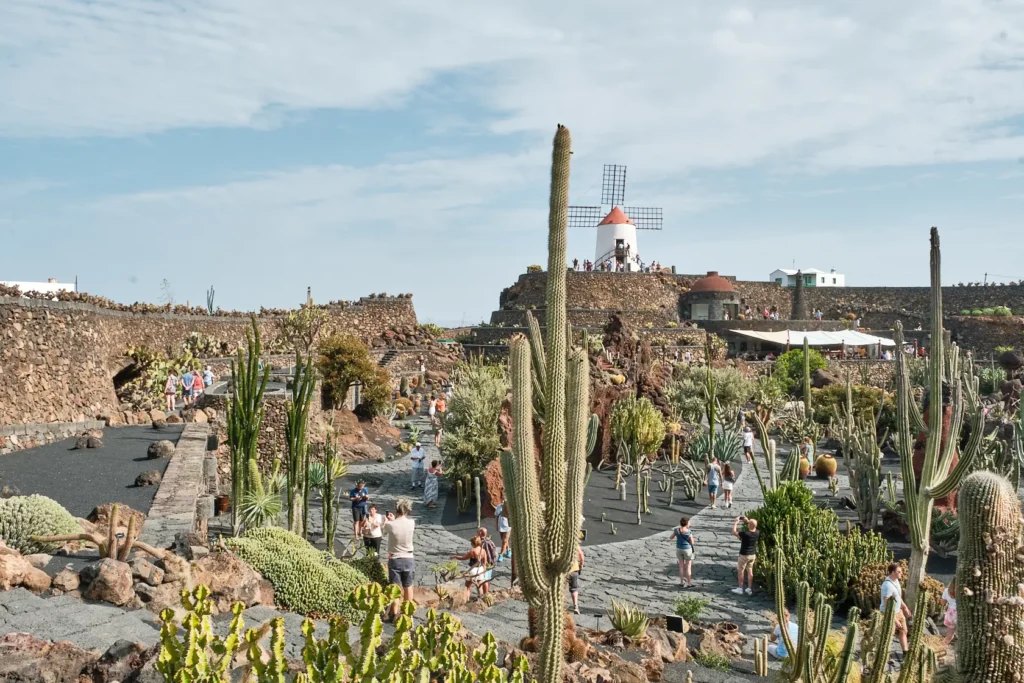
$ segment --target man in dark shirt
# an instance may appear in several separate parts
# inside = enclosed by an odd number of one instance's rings
[[[732,530],[732,534],[740,539],[741,544],[737,566],[738,572],[738,586],[731,591],[736,594],[752,595],[753,577],[753,569],[756,558],[756,552],[759,535],[757,528],[757,520],[740,516],[735,519]],[[739,528],[741,522],[745,523],[745,529],[740,532]],[[744,589],[745,577],[747,585]]]
[[[369,492],[365,485],[365,480],[358,480],[355,488],[351,489],[349,494],[349,498],[352,504],[352,514],[354,526],[354,538],[360,538],[362,530],[362,525],[368,514]]]

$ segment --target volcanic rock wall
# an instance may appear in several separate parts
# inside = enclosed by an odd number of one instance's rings
[[[242,344],[251,321],[244,317],[181,315],[166,313],[131,313],[102,308],[89,304],[32,299],[0,297],[0,425],[52,422],[80,422],[94,417],[119,422],[119,406],[114,392],[113,377],[129,363],[125,354],[129,346],[142,345],[169,353],[177,352],[192,331],[235,345]],[[418,325],[411,297],[365,298],[349,305],[328,307],[329,321],[323,332],[344,331],[369,341],[392,329]],[[256,317],[264,339],[276,338],[276,314]]]

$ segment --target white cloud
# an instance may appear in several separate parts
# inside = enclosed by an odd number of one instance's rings
[[[473,93],[498,112],[490,127],[496,133],[550,133],[556,121],[572,125],[580,153],[590,151],[668,175],[683,169],[771,162],[832,168],[1003,159],[1024,156],[1024,137],[1006,122],[1024,114],[1024,5],[994,0],[906,0],[896,3],[867,0],[818,3],[777,0],[730,4],[590,1],[494,3],[383,1],[359,5],[357,13],[329,0],[183,0],[173,3],[160,0],[6,0],[0,7],[0,73],[5,95],[0,105],[0,133],[11,135],[128,135],[186,126],[268,126],[293,109],[399,107],[412,93],[448,73],[474,73]]]

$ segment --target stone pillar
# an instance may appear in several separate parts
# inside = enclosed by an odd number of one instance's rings
[[[796,280],[792,300],[792,312],[791,319],[796,320],[806,320],[808,319],[803,288],[803,274],[799,270],[796,275]]]
[[[720,321],[724,320],[724,301],[716,296],[712,296],[708,298],[708,320],[715,321]]]

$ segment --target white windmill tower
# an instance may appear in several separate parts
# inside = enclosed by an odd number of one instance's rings
[[[604,165],[602,184],[601,206],[569,206],[568,227],[597,227],[594,264],[595,269],[600,268],[602,263],[610,261],[615,271],[621,265],[626,271],[637,271],[640,267],[636,259],[638,253],[637,230],[662,230],[662,207],[624,207],[626,165]]]

